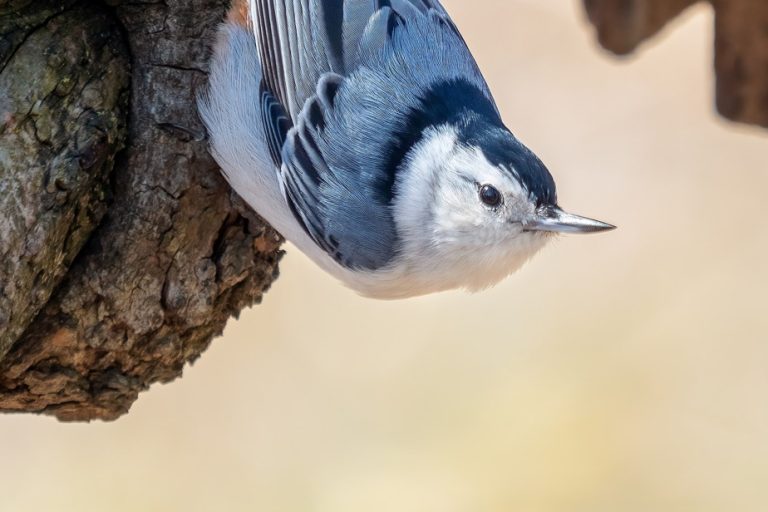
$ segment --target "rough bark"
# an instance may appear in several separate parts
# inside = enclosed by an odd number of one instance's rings
[[[179,376],[185,364],[199,356],[232,315],[259,300],[276,276],[280,239],[233,196],[207,152],[205,132],[196,114],[195,97],[204,82],[209,43],[226,8],[223,0],[169,0],[162,2],[48,2],[41,0],[0,1],[0,242],[0,410],[49,413],[65,420],[113,419],[126,412],[140,392],[155,382],[166,382]]]
[[[33,32],[16,51],[6,51],[1,55],[0,94],[0,204],[0,241],[0,356],[5,353],[47,301],[87,239],[106,211],[109,179],[115,153],[124,140],[125,125],[124,120],[129,78],[127,53],[116,26],[102,13],[89,7],[77,7],[55,17]],[[88,30],[91,23],[106,27],[101,33]]]
[[[715,46],[715,69],[717,76],[717,108],[724,117],[736,121],[768,127],[768,2],[757,0],[710,0],[714,10],[716,35]],[[642,42],[654,35],[672,19],[699,0],[585,0],[585,5],[589,18],[596,27],[599,42],[607,49],[619,55],[624,55],[635,51]]]

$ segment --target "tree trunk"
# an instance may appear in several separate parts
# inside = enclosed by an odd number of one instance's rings
[[[768,127],[768,2],[761,0],[710,0],[715,12],[715,69],[717,76],[717,109],[724,117],[736,121]],[[699,0],[584,0],[589,18],[596,27],[599,41],[607,49],[619,55],[631,54],[644,40],[654,35],[672,19]]]
[[[155,382],[167,382],[179,376],[185,363],[197,358],[230,317],[259,299],[277,275],[280,238],[233,196],[207,152],[205,132],[196,114],[195,96],[205,82],[208,47],[226,8],[224,0],[169,0],[159,3],[34,0],[0,0],[0,287],[0,410],[50,413],[64,420],[113,419],[126,412],[139,393]]]

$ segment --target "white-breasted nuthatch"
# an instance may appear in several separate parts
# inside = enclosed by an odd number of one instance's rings
[[[613,229],[611,225],[566,213],[557,206],[555,184],[545,165],[505,127],[486,83],[460,33],[438,0],[236,0],[216,43],[207,94],[201,99],[200,110],[210,135],[212,152],[235,191],[281,234],[332,275],[363,295],[380,298],[401,298],[456,288],[479,290],[491,286],[516,270],[558,232],[586,233]]]

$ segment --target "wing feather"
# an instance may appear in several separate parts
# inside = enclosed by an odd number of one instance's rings
[[[389,9],[400,17],[406,19],[432,11],[446,17],[446,13],[437,0],[250,0],[254,21],[253,28],[260,54],[266,86],[283,105],[294,123],[307,98],[313,94],[317,82],[323,74],[331,72],[347,76],[360,65],[359,48],[371,19],[382,9]]]
[[[376,14],[376,8],[373,1],[368,1],[348,1],[344,3],[344,9],[343,50],[345,71],[356,68],[358,50],[360,43],[369,20]]]

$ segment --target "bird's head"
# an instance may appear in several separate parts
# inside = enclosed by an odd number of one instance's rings
[[[431,267],[434,281],[446,280],[445,288],[460,286],[474,290],[488,288],[516,270],[540,249],[557,233],[591,233],[613,229],[611,225],[564,212],[558,205],[554,180],[542,161],[503,127],[476,121],[462,124],[448,124],[427,130],[418,145],[414,147],[405,163],[407,167],[399,184],[399,198],[395,206],[396,218],[406,254],[418,254]]]

